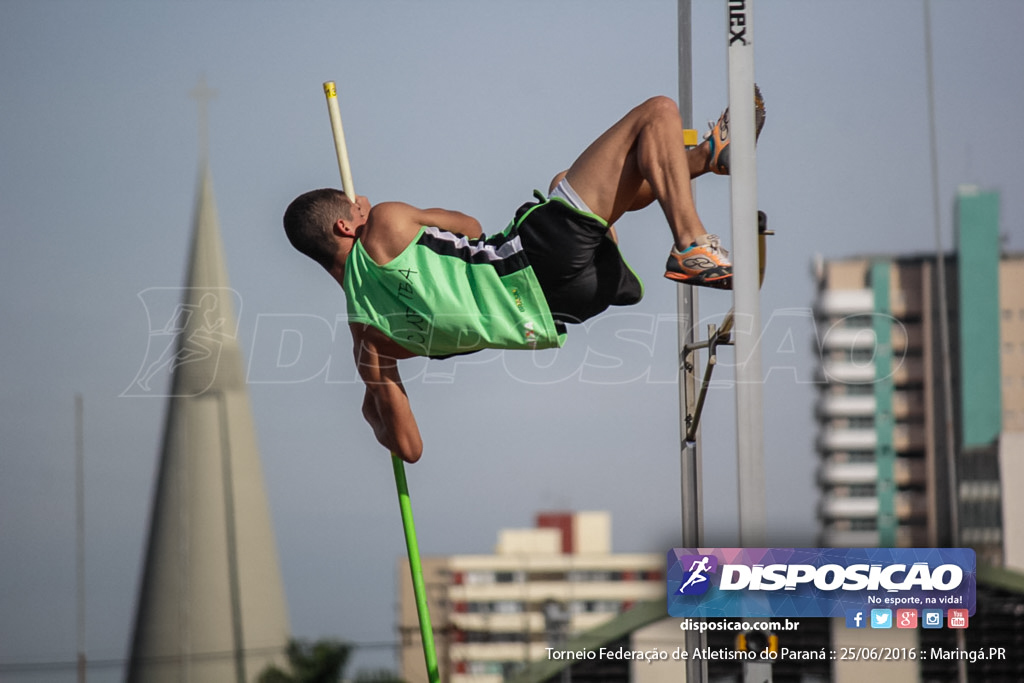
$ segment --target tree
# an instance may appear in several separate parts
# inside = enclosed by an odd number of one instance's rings
[[[352,645],[333,639],[324,639],[313,642],[293,639],[289,641],[286,651],[289,672],[277,666],[270,666],[261,673],[257,683],[340,683],[344,669],[349,660],[352,649]],[[405,683],[396,675],[386,669],[366,673],[360,672],[355,679],[356,683]]]
[[[340,641],[328,639],[321,640],[311,643],[305,640],[289,640],[286,652],[290,673],[276,666],[270,666],[260,674],[259,683],[339,683],[342,673],[351,653],[351,646]]]

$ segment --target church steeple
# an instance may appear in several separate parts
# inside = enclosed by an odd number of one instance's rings
[[[202,160],[187,278],[181,301],[182,320],[173,363],[173,376],[150,522],[150,529],[139,597],[127,681],[142,683],[189,680],[195,683],[247,682],[283,654],[289,636],[285,601],[236,330],[235,293],[229,286],[209,164]]]
[[[197,101],[199,112],[199,157],[202,163],[206,163],[209,157],[209,104],[217,96],[217,91],[207,87],[205,75],[201,75],[197,86],[188,94]]]

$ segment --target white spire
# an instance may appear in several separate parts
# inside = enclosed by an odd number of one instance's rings
[[[181,300],[185,319],[178,340],[160,463],[152,507],[148,545],[138,602],[128,681],[151,683],[188,680],[193,683],[252,682],[266,665],[281,657],[289,637],[286,607],[236,330],[235,305],[241,298],[229,287],[209,168],[204,164],[201,173],[186,286]]]

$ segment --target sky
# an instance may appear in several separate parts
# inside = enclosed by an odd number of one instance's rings
[[[336,80],[356,189],[370,198],[460,210],[478,218],[488,234],[504,229],[515,209],[631,107],[653,95],[678,93],[676,3],[670,0],[521,2],[265,1],[164,2],[7,0],[0,5],[0,302],[0,646],[0,673],[5,681],[73,681],[75,652],[74,395],[84,399],[87,648],[91,681],[119,680],[128,650],[166,399],[125,394],[144,361],[152,329],[143,292],[182,286],[201,163],[198,107],[188,94],[202,79],[218,93],[209,106],[209,159],[255,419],[293,633],[304,638],[337,637],[359,644],[353,668],[394,666],[395,563],[405,552],[390,463],[359,415],[361,399],[343,326],[344,297],[332,280],[287,244],[279,220],[290,199],[307,189],[339,184],[321,83]],[[757,0],[754,17],[755,71],[767,102],[767,123],[758,148],[758,198],[775,232],[761,302],[767,540],[771,545],[814,545],[816,522],[814,258],[935,250],[922,1]],[[561,352],[484,354],[441,363],[410,361],[402,369],[425,442],[424,458],[407,470],[421,551],[425,555],[491,553],[500,528],[528,527],[541,509],[610,510],[614,551],[661,553],[680,542],[678,390],[675,381],[675,287],[661,277],[671,237],[654,207],[622,219],[618,230],[624,255],[646,282],[645,301],[574,329]],[[950,248],[955,192],[961,183],[1001,191],[1001,227],[1008,250],[1024,250],[1024,139],[1017,126],[1024,108],[1024,5],[1014,0],[932,1],[940,239]],[[727,349],[703,419],[704,519],[708,546],[737,545],[734,393]],[[725,2],[693,0],[694,123],[702,132],[728,102]],[[697,206],[707,228],[731,245],[728,179],[708,175],[697,182]],[[731,304],[728,292],[701,292],[701,318],[716,323]]]

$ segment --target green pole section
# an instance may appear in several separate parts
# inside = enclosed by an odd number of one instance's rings
[[[876,339],[875,352],[875,371],[874,394],[876,402],[875,420],[876,442],[875,456],[877,469],[876,494],[878,502],[878,514],[877,521],[880,547],[896,547],[897,521],[895,511],[896,486],[894,473],[895,463],[893,401],[894,385],[892,374],[894,370],[891,336],[892,322],[890,296],[890,261],[880,260],[872,263],[871,278],[874,295],[874,306],[873,327]]]
[[[412,579],[428,678],[431,683],[438,683],[439,679],[437,659],[428,607],[426,592],[407,483],[403,461],[392,453],[393,465]]]

